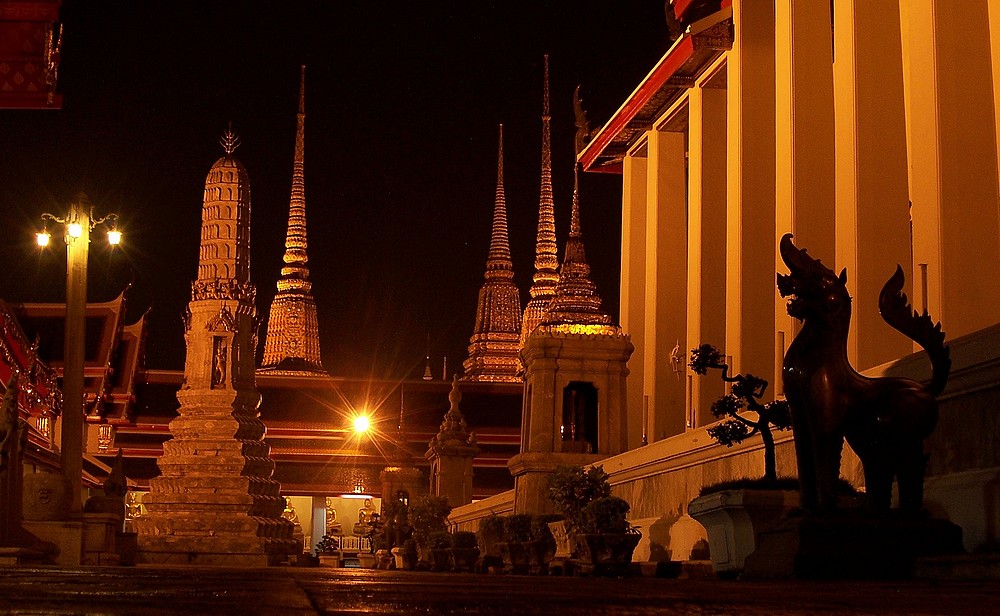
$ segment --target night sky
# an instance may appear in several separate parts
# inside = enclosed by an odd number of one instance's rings
[[[324,365],[335,376],[419,377],[428,345],[437,379],[446,355],[450,373],[465,359],[489,244],[496,175],[497,123],[504,122],[506,193],[515,278],[526,301],[533,268],[539,187],[543,53],[550,53],[554,193],[560,246],[568,228],[572,182],[574,122],[571,93],[579,82],[592,127],[601,127],[668,48],[662,2],[647,0],[520,2],[83,1],[63,0],[64,43],[58,84],[65,101],[61,111],[0,111],[0,298],[10,301],[64,301],[65,253],[59,248],[40,255],[32,240],[42,212],[58,213],[78,190],[88,193],[100,213],[120,212],[126,245],[110,255],[98,236],[90,252],[90,301],[108,301],[131,279],[130,320],[150,308],[146,367],[182,369],[184,349],[181,319],[196,271],[204,178],[222,152],[217,140],[229,121],[244,143],[234,154],[249,169],[252,197],[252,277],[258,288],[257,306],[265,323],[281,264],[291,181],[300,64],[307,64],[305,171],[311,280],[318,308]],[[588,173],[581,178],[581,218],[588,259],[607,311],[618,316],[621,177]]]

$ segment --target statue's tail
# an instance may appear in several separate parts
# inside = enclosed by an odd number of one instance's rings
[[[902,268],[897,265],[897,270],[884,285],[879,296],[879,309],[883,318],[888,324],[919,344],[930,356],[933,371],[929,389],[935,397],[943,391],[947,381],[951,366],[949,347],[944,344],[945,334],[942,330],[940,322],[934,323],[925,311],[921,316],[909,306],[906,294],[902,292],[905,280]]]

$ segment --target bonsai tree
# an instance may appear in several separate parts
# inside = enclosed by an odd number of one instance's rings
[[[338,538],[330,535],[324,535],[314,548],[317,555],[329,555],[335,553],[340,547],[340,543]]]
[[[570,530],[580,526],[582,521],[582,510],[598,499],[610,496],[610,486],[607,473],[605,473],[602,466],[593,466],[585,471],[582,467],[561,465],[547,478],[549,497],[566,518]]]
[[[452,509],[446,497],[425,495],[416,499],[409,509],[409,519],[413,529],[413,537],[421,548],[429,547],[429,540],[432,534],[439,532],[447,532],[446,520]]]
[[[712,415],[725,421],[708,429],[708,434],[719,443],[730,447],[760,433],[764,448],[765,468],[764,479],[767,483],[777,481],[774,437],[771,429],[784,430],[792,427],[788,404],[783,400],[777,400],[764,404],[760,403],[769,382],[751,374],[730,376],[728,365],[723,354],[711,344],[703,344],[692,350],[689,365],[693,371],[700,375],[705,375],[709,369],[721,369],[723,381],[732,384],[730,393],[719,398],[711,407]]]

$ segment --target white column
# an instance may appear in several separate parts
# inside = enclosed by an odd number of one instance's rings
[[[853,316],[848,344],[849,356],[857,369],[863,370],[911,352],[911,342],[884,324],[878,312],[878,293],[899,263],[904,268],[909,296],[912,285],[905,129],[899,8],[899,0],[834,0],[834,30],[835,46],[834,79],[836,126],[837,222],[837,266],[847,266],[848,286],[853,297]]]
[[[686,216],[687,202],[685,156],[685,137],[683,133],[654,131],[647,133],[647,172],[646,251],[647,259],[645,293],[644,393],[649,396],[649,424],[650,442],[684,431],[685,379],[677,377],[671,368],[670,355],[676,344],[686,345]]]
[[[629,449],[641,445],[644,422],[643,411],[645,323],[645,274],[646,262],[645,239],[647,159],[632,152],[623,159],[622,234],[620,296],[620,326],[630,337],[635,349],[629,363],[629,376],[627,382],[627,402],[630,421],[628,439]]]
[[[695,87],[689,91],[689,208],[688,231],[688,312],[686,358],[691,348],[706,342],[722,349],[726,341],[726,285],[722,283],[726,276],[726,127],[727,89]],[[723,383],[716,372],[701,377],[686,369],[691,376],[689,398],[693,407],[693,428],[715,421],[710,409],[713,402],[724,393]]]
[[[904,44],[910,99],[911,195],[915,264],[927,264],[927,308],[933,319],[941,321],[950,338],[970,333],[996,323],[1000,292],[996,282],[1000,275],[1000,223],[997,216],[998,190],[996,125],[994,111],[993,70],[990,53],[989,10],[986,0],[965,0],[960,11],[951,3],[938,0],[923,0],[904,3],[908,37]],[[913,281],[915,308],[925,293],[920,280]]]
[[[1000,127],[1000,0],[988,0],[988,19],[990,36],[991,56],[991,67],[993,87],[993,105],[995,126]],[[996,131],[997,148],[1000,152],[1000,131]],[[998,169],[1000,169],[1000,157],[998,157]]]
[[[776,4],[775,36],[776,130],[776,171],[775,175],[776,213],[776,237],[793,232],[797,247],[808,249],[811,256],[819,258],[831,268],[836,268],[835,169],[833,59],[830,0],[788,0]],[[798,331],[799,322],[787,315],[785,300],[778,295],[775,287],[775,369],[780,372],[785,348]],[[778,271],[786,272],[775,243],[773,250]],[[780,377],[776,376],[773,392],[776,396],[782,392]]]
[[[774,383],[774,371],[775,217],[775,100],[774,3],[766,0],[733,0],[735,37],[733,48],[728,57],[728,122],[727,165],[728,169],[726,353],[733,357],[734,369],[739,372],[750,372]]]

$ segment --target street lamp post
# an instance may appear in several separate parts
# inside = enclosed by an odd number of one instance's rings
[[[65,226],[65,241],[67,250],[66,308],[64,342],[63,393],[64,403],[60,447],[62,473],[70,487],[69,514],[73,515],[82,512],[82,462],[84,446],[84,383],[85,315],[87,300],[87,270],[91,230],[98,224],[117,221],[116,213],[96,220],[92,216],[93,205],[85,194],[79,193],[70,204],[65,218],[46,213],[41,216],[46,227],[37,236],[38,246],[43,247],[49,244],[48,220]],[[121,234],[113,224],[107,236],[113,246],[120,242]]]

